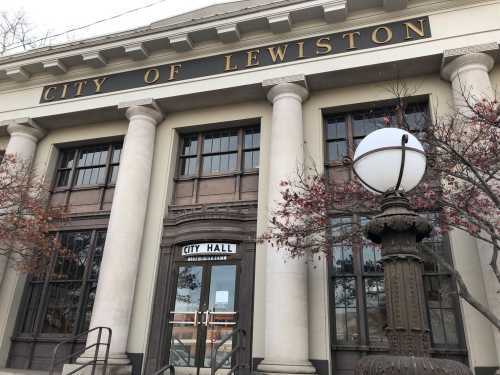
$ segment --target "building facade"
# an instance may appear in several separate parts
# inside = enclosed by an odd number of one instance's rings
[[[452,112],[462,104],[461,91],[465,88],[477,98],[492,98],[499,83],[500,0],[283,0],[278,1],[246,0],[213,6],[156,22],[142,28],[0,58],[0,151],[24,156],[51,187],[51,204],[66,206],[72,218],[55,234],[79,259],[55,254],[46,277],[25,276],[0,263],[0,368],[48,369],[54,345],[96,326],[111,327],[110,364],[115,371],[149,375],[169,362],[182,374],[208,374],[215,359],[222,371],[239,364],[238,372],[349,375],[360,357],[386,351],[383,276],[378,249],[360,244],[332,249],[334,257],[311,260],[292,259],[255,239],[265,231],[272,208],[280,197],[279,182],[293,175],[299,165],[314,166],[341,180],[346,172],[341,162],[363,137],[378,126],[394,96],[389,89],[402,80],[412,89],[406,114],[416,120],[425,113],[441,116]],[[455,294],[453,278],[428,260],[424,265],[427,304],[434,356],[464,361],[478,375],[498,374],[500,359],[500,333]],[[490,250],[464,233],[454,232],[447,238],[431,238],[430,243],[457,267],[473,294],[500,316],[496,281],[488,266]],[[61,356],[78,350],[97,339],[93,333],[64,344]],[[226,356],[238,346],[237,335],[242,345],[230,359]],[[230,336],[236,326],[241,334]]]

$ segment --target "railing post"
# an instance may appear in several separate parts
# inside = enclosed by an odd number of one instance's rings
[[[101,375],[106,375],[106,373],[108,362],[109,353],[112,335],[112,329],[108,327],[106,327],[106,328],[108,332],[108,338],[106,346],[106,350],[104,359],[103,368],[103,374]]]
[[[99,350],[101,343],[102,327],[98,327],[98,335],[97,340],[95,344],[94,357],[92,367],[91,375],[94,375],[97,363],[98,353],[99,355]]]

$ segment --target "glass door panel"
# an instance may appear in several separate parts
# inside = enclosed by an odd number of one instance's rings
[[[210,367],[213,348],[229,336],[237,323],[237,314],[235,310],[236,284],[236,265],[211,266],[210,290],[209,288],[208,308],[204,314],[204,324],[207,330],[205,344],[205,350],[204,367]],[[232,338],[228,338],[222,346],[218,350],[216,356],[217,363],[222,361],[228,353],[232,352]],[[231,360],[229,357],[224,364],[225,368],[231,368]]]
[[[196,355],[199,320],[200,312],[199,312],[202,294],[203,266],[181,266],[178,270],[175,305],[174,310],[170,312],[172,329],[170,351],[170,362],[176,366],[183,366],[192,367],[196,366]]]

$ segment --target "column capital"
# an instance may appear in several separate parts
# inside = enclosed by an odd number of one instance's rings
[[[306,100],[309,94],[307,83],[306,79],[304,75],[293,75],[295,76],[280,77],[280,78],[265,80],[262,85],[264,89],[269,90],[267,94],[267,99],[273,104],[276,100],[284,95],[291,95],[296,97],[302,102]]]
[[[489,54],[484,52],[488,50],[480,49],[478,45],[478,48],[460,49],[445,51],[441,73],[442,78],[448,81],[452,81],[456,76],[457,74],[470,69],[480,69],[486,71],[487,73],[493,68],[495,61],[493,57]]]
[[[29,137],[33,139],[35,143],[45,136],[46,133],[45,130],[40,127],[35,121],[30,118],[19,118],[13,120],[7,121],[8,126],[7,127],[7,132],[12,136],[15,134],[21,134]]]
[[[136,116],[140,116],[145,117],[149,119],[156,125],[163,120],[164,116],[162,111],[157,104],[154,99],[150,98],[133,101],[123,102],[118,105],[118,110],[125,110],[125,116],[130,120]]]

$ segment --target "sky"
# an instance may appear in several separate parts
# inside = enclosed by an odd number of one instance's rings
[[[48,30],[50,34],[60,33],[77,27],[82,26],[138,8],[152,4],[152,6],[94,26],[67,34],[52,40],[51,44],[55,44],[134,28],[147,25],[158,20],[210,5],[229,1],[227,0],[0,0],[0,12],[14,12],[21,9],[25,11],[31,24],[35,27],[38,34]]]

